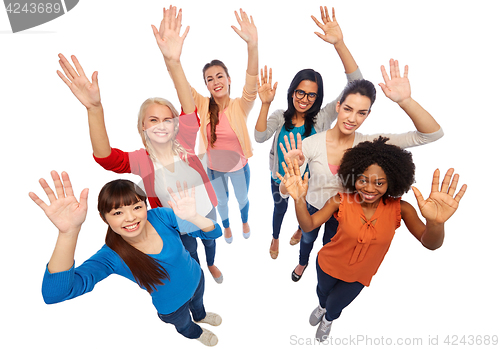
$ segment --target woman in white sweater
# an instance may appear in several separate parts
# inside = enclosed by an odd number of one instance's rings
[[[381,135],[390,139],[389,143],[405,148],[426,144],[435,141],[443,136],[443,132],[440,126],[433,117],[412,98],[408,74],[408,66],[405,66],[404,76],[401,76],[398,62],[390,59],[390,79],[384,66],[380,67],[385,83],[378,84],[386,96],[400,106],[410,118],[416,127],[416,131],[400,134],[380,134],[366,135],[356,132],[370,113],[371,107],[375,100],[376,90],[372,83],[366,80],[359,80],[349,83],[336,107],[338,114],[337,122],[333,128],[308,138],[301,145],[301,140],[297,137],[297,147],[292,137],[289,143],[285,142],[286,150],[280,145],[285,153],[285,157],[297,158],[304,169],[307,163],[310,173],[309,189],[306,198],[308,210],[312,214],[322,208],[327,200],[341,190],[342,184],[336,174],[345,150],[353,147],[360,142],[374,139]],[[309,256],[320,227],[310,232],[303,232],[300,244],[300,250],[299,263],[292,272],[292,281],[299,281],[308,264]],[[328,243],[337,231],[338,223],[333,216],[325,224],[325,230],[323,238],[323,244]],[[287,196],[285,187],[280,185],[280,190],[283,195]]]
[[[329,129],[337,116],[336,106],[340,96],[322,108],[323,94],[323,83],[321,75],[312,69],[303,69],[296,74],[289,87],[287,95],[288,105],[288,110],[278,109],[268,116],[271,102],[274,100],[277,84],[272,85],[272,70],[267,75],[267,66],[263,72],[261,69],[261,80],[259,90],[259,96],[262,102],[262,106],[255,128],[255,140],[261,143],[273,137],[273,143],[271,148],[269,162],[271,173],[271,188],[274,202],[272,243],[269,250],[271,258],[277,259],[279,251],[279,236],[282,222],[288,206],[288,199],[280,197],[279,190],[280,181],[276,173],[284,174],[281,169],[280,164],[284,159],[282,151],[277,146],[289,133],[298,134],[304,138]],[[363,78],[354,59],[345,45],[342,32],[336,20],[333,8],[331,20],[327,8],[320,7],[322,23],[312,16],[313,19],[325,34],[316,33],[320,38],[334,46],[343,64],[348,82]],[[291,245],[297,244],[301,238],[301,231],[299,227],[290,240]]]

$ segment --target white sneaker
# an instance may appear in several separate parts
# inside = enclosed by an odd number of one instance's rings
[[[203,331],[200,337],[196,339],[199,341],[203,344],[207,346],[214,346],[218,343],[218,339],[216,335],[210,331],[206,329],[202,328]]]
[[[206,323],[213,326],[218,326],[222,323],[222,319],[218,314],[210,312],[207,312],[205,318],[201,320],[197,321],[194,322],[199,323]]]
[[[316,339],[320,342],[321,342],[325,341],[330,333],[332,324],[332,321],[325,320],[327,319],[324,316],[317,330],[316,335]]]
[[[321,308],[320,304],[311,314],[309,319],[309,323],[313,326],[314,326],[318,325],[321,321],[323,317],[326,312],[326,310],[325,308]]]

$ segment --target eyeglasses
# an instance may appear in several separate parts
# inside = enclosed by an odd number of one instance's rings
[[[315,101],[315,100],[317,97],[317,93],[312,92],[308,93],[305,92],[305,91],[298,89],[297,89],[293,92],[295,93],[295,97],[300,100],[304,98],[307,94],[307,97],[308,101]]]

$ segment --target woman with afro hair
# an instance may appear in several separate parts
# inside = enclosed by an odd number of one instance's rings
[[[440,173],[438,169],[434,172],[430,197],[425,200],[419,190],[413,186],[415,169],[411,153],[394,145],[387,144],[388,138],[380,137],[372,142],[363,142],[345,152],[338,173],[344,188],[344,193],[339,193],[329,199],[323,207],[311,216],[308,211],[305,199],[308,188],[308,174],[301,178],[297,159],[287,160],[288,166],[281,180],[294,200],[296,213],[299,224],[305,230],[312,230],[327,221],[333,214],[340,224],[334,237],[319,251],[316,264],[318,281],[317,290],[320,305],[311,313],[309,322],[313,326],[319,325],[315,338],[321,342],[327,338],[330,332],[332,321],[339,317],[343,309],[353,301],[365,286],[369,286],[372,278],[376,273],[388,250],[395,232],[403,219],[407,228],[427,249],[434,250],[440,248],[444,239],[444,224],[457,210],[459,202],[466,190],[465,184],[454,197],[459,179],[458,173],[453,176],[454,169],[448,169],[439,190],[439,181]],[[411,188],[413,189],[421,214],[426,219],[426,223],[422,222],[413,206],[400,197]]]
[[[381,69],[384,82],[379,84],[387,98],[399,105],[415,126],[415,130],[399,134],[389,134],[383,133],[367,135],[357,132],[369,115],[376,98],[376,88],[370,81],[362,79],[350,82],[345,88],[341,97],[336,106],[337,113],[337,120],[334,126],[330,129],[307,138],[302,142],[298,135],[296,147],[294,138],[291,134],[289,143],[285,137],[285,157],[297,158],[302,171],[308,166],[310,175],[309,188],[306,199],[309,213],[313,214],[324,206],[328,199],[342,190],[342,184],[337,173],[344,152],[362,142],[372,140],[381,135],[389,138],[389,143],[405,148],[423,145],[433,142],[442,137],[444,133],[437,121],[421,106],[412,98],[408,73],[408,66],[405,66],[404,74],[400,75],[399,64],[397,60],[390,59],[390,78],[383,65]],[[292,273],[291,277],[294,282],[299,281],[308,265],[309,257],[319,233],[320,227],[310,231],[301,227],[303,232],[300,244],[299,261]],[[329,242],[337,232],[338,222],[333,216],[324,224],[323,245]],[[286,189],[283,185],[279,188],[281,194],[286,195]]]

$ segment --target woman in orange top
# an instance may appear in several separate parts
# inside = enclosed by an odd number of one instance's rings
[[[328,200],[324,207],[311,216],[308,212],[305,200],[308,184],[307,174],[302,181],[297,159],[293,165],[288,159],[288,167],[285,171],[285,177],[281,179],[295,202],[296,214],[300,225],[304,230],[309,231],[321,225],[334,214],[339,223],[338,231],[331,241],[319,251],[317,261],[318,284],[317,293],[320,303],[310,316],[310,324],[314,326],[322,322],[316,333],[316,340],[323,341],[329,336],[332,321],[340,316],[343,309],[353,301],[365,286],[369,286],[371,279],[378,269],[383,260],[402,218],[409,231],[428,249],[435,250],[442,245],[444,238],[444,224],[454,213],[466,190],[465,184],[454,197],[459,177],[457,173],[452,177],[454,169],[448,169],[439,191],[439,170],[435,170],[430,197],[426,201],[417,188],[413,187],[415,166],[412,160],[411,153],[394,145],[386,144],[387,138],[380,137],[372,142],[363,142],[345,152],[338,174],[347,193],[340,193]],[[399,198],[412,187],[421,213],[426,220],[424,225],[413,206]]]

